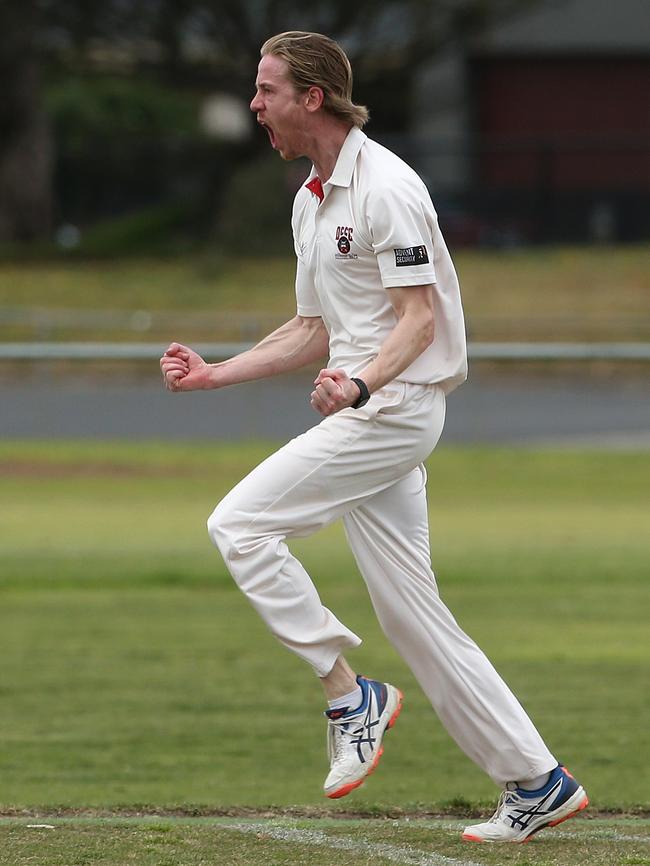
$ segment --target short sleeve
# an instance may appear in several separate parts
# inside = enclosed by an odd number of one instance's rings
[[[380,188],[372,191],[368,198],[367,211],[371,240],[384,288],[432,284],[436,281],[434,265],[433,234],[435,229],[436,215],[426,189],[415,183],[400,183],[398,189]]]
[[[297,264],[295,286],[297,309],[297,314],[306,317],[313,317],[322,315],[320,304],[314,285],[313,280],[306,265],[298,254],[297,260]]]
[[[306,317],[322,316],[320,302],[315,288],[312,274],[305,259],[304,252],[300,242],[302,221],[305,203],[305,191],[302,187],[295,196],[291,222],[295,254],[297,259],[295,287],[297,314]]]

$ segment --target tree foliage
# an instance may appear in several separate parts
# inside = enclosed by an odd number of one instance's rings
[[[369,102],[389,124],[399,113],[399,103],[418,69],[446,45],[456,41],[466,41],[500,18],[521,12],[536,0],[356,0],[354,4],[341,0],[306,3],[301,0],[30,0],[2,0],[0,7],[0,80],[4,89],[0,109],[0,241],[44,237],[51,226],[52,138],[42,100],[43,71],[61,70],[78,75],[97,68],[126,75],[145,74],[165,83],[193,84],[250,98],[261,43],[273,34],[287,30],[321,31],[340,41],[350,57],[355,74],[355,99]]]
[[[201,70],[204,75],[219,76],[223,87],[233,90],[249,89],[263,40],[286,29],[324,32],[341,42],[350,57],[357,76],[365,80],[388,68],[406,67],[417,68],[448,43],[470,39],[501,18],[524,12],[536,0],[379,0],[358,0],[353,5],[345,0],[321,0],[307,4],[300,0],[36,0],[34,6],[40,22],[39,45],[42,50],[68,60],[80,60],[101,43],[110,45],[118,57],[121,50],[135,66],[156,67],[163,75],[187,74],[189,70]]]

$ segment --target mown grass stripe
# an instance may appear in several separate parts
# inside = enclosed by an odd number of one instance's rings
[[[555,828],[545,828],[539,838],[547,838],[548,832],[552,833],[553,838],[572,840],[583,838],[617,841],[636,842],[644,844],[650,844],[650,836],[635,835],[623,833],[614,828],[594,827],[594,821],[587,821],[571,826],[571,830],[559,830]],[[433,828],[439,830],[461,831],[468,821],[449,822],[445,821],[430,822]],[[429,823],[428,819],[425,823]]]
[[[570,839],[585,837],[592,839],[598,839],[616,841],[621,841],[636,842],[644,844],[650,844],[650,836],[641,836],[621,833],[614,829],[610,830],[604,829],[580,829],[573,832],[553,830],[553,836],[557,838]]]
[[[560,830],[556,828],[545,828],[539,838],[547,838],[549,833],[553,833],[551,837],[571,840],[583,838],[617,841],[636,842],[644,844],[650,844],[650,835],[636,835],[622,832],[615,827],[593,826],[597,823],[603,823],[611,819],[580,819],[576,822],[571,822],[567,828]],[[461,831],[468,821],[454,821],[425,819],[421,821],[416,820],[412,822],[415,825],[419,824],[430,825],[437,830]],[[647,820],[641,818],[637,820],[647,826]]]
[[[224,829],[233,830],[238,832],[262,834],[280,842],[293,842],[306,845],[321,846],[344,851],[369,854],[406,866],[481,866],[473,861],[448,857],[434,852],[421,852],[409,846],[398,846],[385,843],[375,843],[364,840],[357,841],[347,837],[332,836],[319,831],[285,827],[267,823],[223,824]]]

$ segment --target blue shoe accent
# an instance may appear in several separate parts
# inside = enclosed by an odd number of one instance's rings
[[[559,764],[551,773],[548,782],[538,789],[532,790],[528,790],[517,787],[516,792],[523,799],[538,799],[552,794],[554,795],[545,801],[547,810],[555,809],[561,805],[573,795],[577,790],[579,786],[573,777],[568,774],[563,765]]]
[[[371,680],[361,675],[357,675],[356,680],[362,691],[362,701],[360,705],[354,708],[348,707],[339,708],[325,711],[325,715],[332,720],[337,720],[349,716],[355,716],[363,714],[367,712],[369,697],[369,692],[372,688],[377,701],[379,715],[383,712],[387,699],[387,690],[385,684],[377,681]]]
[[[357,712],[363,712],[365,703],[367,703],[369,689],[372,689],[376,697],[379,713],[383,713],[388,697],[388,692],[385,683],[368,679],[360,675],[356,679],[364,694],[364,702]]]
[[[515,789],[516,795],[523,801],[520,805],[516,804],[511,804],[507,818],[513,829],[525,830],[533,826],[539,818],[560,809],[578,790],[580,786],[568,773],[562,765],[558,765],[552,772],[547,783],[539,789],[530,791],[520,788]],[[530,801],[530,807],[526,807],[525,801]]]
[[[382,741],[387,730],[393,725],[401,710],[402,694],[394,686],[358,676],[357,681],[362,693],[362,700],[359,706],[351,709],[347,707],[327,710],[325,714],[328,718],[328,753],[330,760],[330,771],[324,785],[325,795],[334,799],[345,796],[362,783],[367,775],[373,771],[383,751]]]
[[[368,707],[369,693],[369,681],[360,675],[359,675],[355,678],[357,683],[361,689],[362,693],[362,702],[355,708],[348,708],[345,715],[355,715],[365,713]]]
[[[563,765],[558,765],[551,773],[548,782],[536,790],[530,791],[510,785],[502,792],[496,812],[487,822],[467,827],[463,833],[463,839],[475,842],[523,842],[545,827],[553,827],[572,817],[587,807],[589,800],[583,788],[568,772]]]

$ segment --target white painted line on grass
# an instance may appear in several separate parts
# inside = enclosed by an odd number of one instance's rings
[[[356,840],[348,837],[332,836],[319,831],[285,827],[270,823],[239,823],[235,824],[224,824],[222,828],[244,833],[260,834],[282,842],[291,842],[372,855],[406,866],[482,866],[474,861],[448,857],[434,852],[430,853],[419,851],[409,846],[399,846],[386,843],[374,843],[363,840]]]
[[[640,836],[620,833],[614,829],[590,829],[587,825],[587,829],[580,829],[576,828],[575,832],[552,830],[554,838],[573,839],[580,837],[586,837],[590,839],[600,839],[612,841],[622,841],[637,842],[646,844],[650,844],[650,836]]]
[[[544,828],[539,835],[534,836],[534,841],[552,839],[550,838],[575,839],[582,837],[590,839],[600,839],[604,840],[637,842],[650,845],[650,835],[634,835],[624,833],[614,828],[600,827],[595,827],[593,823],[588,820],[582,820],[577,823],[571,825],[571,829],[561,830],[554,828]],[[456,831],[461,831],[466,822],[432,821],[425,819],[421,822],[425,826],[430,823],[432,828]]]

